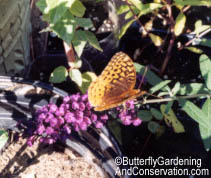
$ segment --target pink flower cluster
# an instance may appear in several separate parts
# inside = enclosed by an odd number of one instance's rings
[[[54,104],[49,104],[36,111],[35,116],[35,128],[28,140],[28,145],[32,145],[35,139],[39,137],[41,142],[44,142],[50,144],[54,143],[59,140],[64,142],[68,138],[72,131],[88,130],[86,129],[92,124],[97,128],[101,128],[105,124],[108,119],[108,115],[103,113],[96,114],[93,110],[88,100],[87,94],[82,95],[78,94],[67,96],[63,99],[63,103],[59,107]]]
[[[95,112],[90,104],[88,100],[88,95],[86,94],[82,95],[78,94],[64,97],[62,104],[58,106],[54,104],[49,104],[43,107],[35,112],[35,120],[33,121],[33,125],[30,129],[30,136],[28,140],[28,145],[32,145],[35,139],[39,138],[39,141],[45,143],[52,144],[58,141],[65,141],[70,135],[72,131],[76,131],[85,130],[91,125],[93,125],[97,128],[102,128],[108,119],[108,115],[104,112]],[[137,117],[137,113],[135,107],[134,101],[126,101],[126,108],[120,111],[120,106],[116,109],[118,113],[119,117],[124,125],[128,125],[132,124],[135,126],[141,125],[141,120]]]
[[[126,102],[125,105],[125,109],[122,109],[122,112],[118,106],[117,110],[119,111],[119,117],[120,119],[124,125],[129,125],[133,124],[135,126],[139,126],[141,124],[142,120],[137,116],[137,112],[135,108],[135,105],[134,100],[130,100]]]

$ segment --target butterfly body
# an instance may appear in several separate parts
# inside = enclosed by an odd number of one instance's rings
[[[99,111],[101,111],[116,107],[122,104],[128,100],[130,100],[142,95],[146,92],[143,92],[138,89],[134,89],[136,81],[136,73],[134,65],[132,60],[129,56],[122,52],[117,52],[112,58],[106,67],[98,78],[90,84],[88,91],[88,98],[91,105],[95,107],[94,110]]]

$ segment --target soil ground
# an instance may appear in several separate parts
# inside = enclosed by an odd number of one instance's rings
[[[72,151],[68,148],[64,148],[64,151],[59,150],[55,150],[55,148],[53,145],[49,146],[42,146],[37,142],[31,147],[27,146],[26,139],[21,138],[15,143],[10,144],[7,149],[4,150],[0,158],[0,177],[3,178],[36,178],[34,177],[41,178],[98,178],[102,178],[102,177],[93,164],[88,162]]]

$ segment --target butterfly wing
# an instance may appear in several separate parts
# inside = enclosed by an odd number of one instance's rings
[[[117,82],[124,83],[127,87],[127,89],[133,89],[135,85],[136,79],[136,73],[134,65],[132,60],[129,56],[122,52],[117,52],[112,58],[106,67],[103,71],[99,78],[107,83],[107,84],[116,86]]]
[[[92,106],[97,107],[94,109],[99,110],[106,110],[102,108],[104,108],[108,109],[116,106],[124,102],[133,96],[135,96],[133,98],[137,97],[138,93],[140,93],[139,89],[138,91],[133,89],[135,85],[136,79],[136,73],[132,59],[129,56],[122,52],[119,52],[114,55],[106,67],[96,81],[92,82],[88,90],[88,97],[90,102]]]
[[[95,111],[101,111],[113,108],[118,106],[124,103],[129,100],[134,99],[146,93],[144,92],[146,91],[141,91],[137,89],[137,90],[134,89],[122,94],[122,95],[117,97],[113,97],[107,98],[104,100],[103,101],[101,105],[94,108]]]

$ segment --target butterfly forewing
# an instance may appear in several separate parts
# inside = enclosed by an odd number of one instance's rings
[[[132,59],[129,56],[122,52],[117,52],[112,58],[102,73],[99,77],[101,79],[107,83],[115,85],[118,81],[122,83],[127,83],[128,87],[129,85],[132,90],[134,88],[136,80],[136,73]]]
[[[140,90],[134,90],[134,88],[136,80],[136,73],[133,62],[129,56],[122,52],[119,52],[114,55],[106,67],[96,81],[92,82],[88,90],[88,97],[90,102],[92,106],[96,107],[95,110],[104,110],[112,108],[117,106],[130,99],[132,99],[138,96],[140,92]]]

